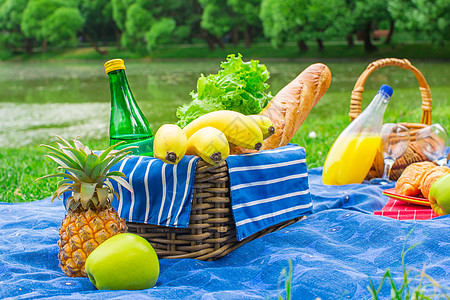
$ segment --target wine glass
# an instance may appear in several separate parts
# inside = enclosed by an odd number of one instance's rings
[[[445,129],[439,124],[433,124],[419,130],[416,134],[416,142],[419,148],[426,157],[441,166],[446,165],[447,163],[448,148],[447,145],[449,140],[449,136]]]
[[[373,184],[379,184],[384,185],[392,182],[389,178],[390,173],[393,163],[405,153],[408,148],[410,141],[410,136],[409,129],[402,125],[394,123],[387,123],[382,126],[380,135],[381,135],[380,151],[383,157],[384,161],[384,170],[383,174],[381,178],[375,178],[369,181]]]

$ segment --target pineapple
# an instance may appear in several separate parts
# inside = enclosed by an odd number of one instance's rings
[[[58,169],[65,172],[43,176],[37,179],[53,177],[64,177],[57,185],[57,190],[53,193],[52,201],[66,192],[70,191],[74,194],[69,197],[66,203],[67,212],[59,230],[60,238],[58,242],[59,250],[59,265],[65,274],[72,277],[79,277],[86,276],[85,269],[85,262],[90,253],[103,242],[112,236],[126,231],[127,227],[125,222],[111,205],[113,196],[117,194],[109,180],[113,180],[124,187],[131,191],[131,185],[124,179],[125,175],[121,172],[115,171],[108,172],[111,166],[122,160],[125,156],[129,154],[132,147],[128,147],[120,150],[113,150],[118,144],[109,147],[99,155],[94,154],[89,148],[76,139],[73,140],[73,145],[57,135],[61,143],[57,143],[57,148],[46,145],[41,145],[49,150],[47,157],[59,164]]]

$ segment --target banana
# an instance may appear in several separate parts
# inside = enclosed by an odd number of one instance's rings
[[[219,164],[228,157],[230,150],[229,146],[228,141],[224,133],[217,129],[213,127],[203,127],[197,131],[188,139],[187,144],[186,154],[191,155],[195,155],[200,156],[203,160],[212,165],[217,165]]]
[[[275,133],[275,129],[271,120],[269,117],[262,115],[248,115],[247,117],[255,121],[261,130],[263,134],[263,139],[265,139]]]
[[[245,115],[238,112],[227,110],[221,110],[208,113],[199,117],[182,129],[185,132],[188,139],[198,130],[205,127],[213,127],[223,132],[230,143],[249,149],[254,149],[258,150],[261,148],[263,140],[263,135],[258,125],[252,120]]]
[[[154,156],[169,164],[177,164],[185,154],[187,145],[187,139],[186,135],[182,129],[178,125],[172,124],[163,124],[158,130],[155,135],[154,140]]]

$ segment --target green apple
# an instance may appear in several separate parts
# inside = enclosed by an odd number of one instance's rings
[[[450,173],[441,177],[435,181],[432,185],[430,189],[429,196],[429,201],[433,210],[437,215],[442,216],[440,215],[450,214]]]
[[[91,282],[100,290],[140,290],[150,288],[154,286],[159,276],[159,262],[155,251],[149,242],[145,239],[135,234],[127,233],[121,233],[108,239],[97,247],[88,257],[85,264],[85,270]]]

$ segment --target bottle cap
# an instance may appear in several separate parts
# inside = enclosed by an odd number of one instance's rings
[[[112,71],[121,69],[125,70],[125,65],[123,60],[121,59],[114,59],[107,61],[104,65],[105,69],[105,73],[107,74]]]
[[[390,97],[391,97],[393,93],[393,88],[388,85],[382,85],[379,90],[379,92],[385,93],[386,94]]]

